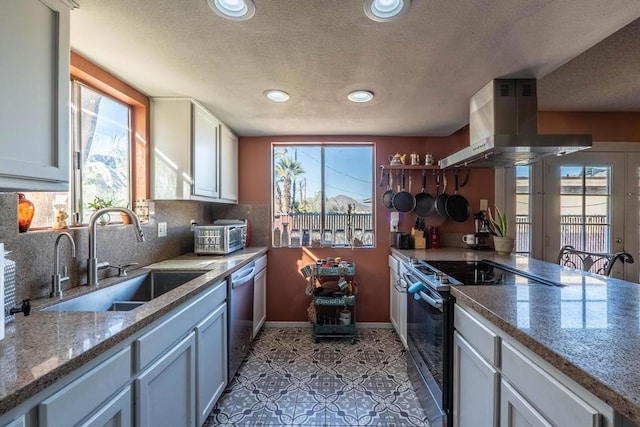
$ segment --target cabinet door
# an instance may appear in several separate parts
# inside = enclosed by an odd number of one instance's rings
[[[196,342],[197,350],[196,354],[197,378],[197,408],[198,420],[197,425],[202,425],[226,386],[228,381],[227,376],[227,305],[224,303],[196,327]]]
[[[528,402],[503,379],[501,385],[500,418],[500,423],[501,427],[552,427],[536,409],[531,406]]]
[[[390,270],[390,320],[394,328],[399,335],[400,331],[398,321],[398,311],[399,305],[397,300],[398,294],[396,288],[398,281],[398,275],[392,270]]]
[[[458,333],[454,331],[454,403],[453,414],[454,418],[453,427],[493,427],[498,426],[498,406],[500,379],[499,374],[495,368],[483,359],[481,355],[470,346]]]
[[[2,33],[11,39],[0,44],[0,55],[3,64],[0,82],[0,130],[0,189],[7,190],[68,191],[70,150],[69,143],[69,76],[70,52],[69,47],[70,9],[58,0],[3,1],[0,16],[0,26]]]
[[[123,391],[107,403],[95,414],[87,420],[79,425],[82,427],[127,427],[132,426],[132,410],[131,391],[129,385]]]
[[[136,426],[169,426],[176,427],[185,426],[192,427],[196,425],[195,372],[195,334],[192,332],[137,378],[135,380],[136,416]]]
[[[152,199],[173,200],[183,200],[191,198],[193,180],[191,167],[192,147],[192,104],[190,99],[180,98],[154,98],[151,105],[152,147],[151,153],[152,159],[151,170],[152,178],[151,195]]]
[[[253,339],[257,335],[266,319],[266,268],[264,268],[258,272],[254,278],[254,305],[253,328]]]
[[[227,126],[221,125],[221,150],[220,173],[221,185],[220,198],[226,201],[237,203],[238,199],[238,139]]]
[[[218,168],[219,162],[219,140],[220,122],[200,105],[193,103],[193,174],[194,180],[193,195],[208,198],[216,198],[220,197]]]

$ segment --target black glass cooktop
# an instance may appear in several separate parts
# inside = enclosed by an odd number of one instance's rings
[[[510,270],[504,266],[488,261],[427,261],[423,264],[417,267],[423,274],[435,274],[436,272],[432,267],[460,282],[464,285],[518,285],[541,284],[556,285],[541,279],[523,273]]]

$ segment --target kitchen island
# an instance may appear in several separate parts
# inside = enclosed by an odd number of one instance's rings
[[[494,252],[480,252],[454,248],[433,250],[402,250],[392,249],[392,253],[406,259],[410,257],[427,260],[461,260],[472,261],[488,259],[564,285],[559,287],[543,285],[515,286],[451,286],[451,294],[457,301],[472,309],[568,377],[636,424],[640,424],[640,329],[640,285],[633,283],[604,277],[525,257],[499,255]]]
[[[8,326],[5,339],[0,342],[0,358],[2,365],[0,372],[0,419],[5,413],[30,412],[32,404],[45,398],[51,393],[47,389],[61,380],[67,381],[70,376],[96,360],[112,353],[116,347],[126,344],[147,327],[189,301],[195,300],[248,262],[266,253],[267,247],[250,247],[225,256],[214,257],[187,255],[147,266],[129,273],[129,277],[146,274],[150,270],[177,270],[202,271],[202,275],[130,311],[39,311],[61,301],[57,299],[45,299],[34,301],[31,315],[27,317],[19,315]],[[83,285],[66,291],[64,300],[68,300],[95,290]],[[100,289],[119,282],[122,278],[101,279]]]

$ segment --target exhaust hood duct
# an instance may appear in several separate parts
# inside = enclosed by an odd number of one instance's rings
[[[592,147],[592,135],[556,134],[537,134],[537,95],[535,79],[495,79],[488,83],[470,99],[470,145],[463,149],[439,161],[440,168],[459,167],[509,167],[533,163],[545,157],[554,155],[558,156],[586,149]]]

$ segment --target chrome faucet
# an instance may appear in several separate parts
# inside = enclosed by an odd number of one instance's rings
[[[52,285],[50,295],[50,297],[58,297],[62,298],[62,288],[61,286],[62,282],[69,280],[67,270],[67,266],[64,266],[62,276],[59,271],[59,250],[60,242],[64,236],[69,240],[71,247],[71,255],[74,259],[76,255],[76,249],[73,237],[68,232],[62,232],[57,236],[54,246],[54,272],[52,276]]]
[[[98,286],[98,270],[108,267],[110,263],[106,262],[98,263],[96,256],[96,234],[97,230],[96,225],[97,220],[104,214],[110,212],[119,212],[128,215],[133,224],[133,228],[136,233],[137,239],[140,243],[144,241],[144,234],[139,219],[135,213],[129,209],[121,207],[106,207],[96,211],[90,216],[88,229],[89,233],[89,257],[87,261],[87,285],[92,286]]]

